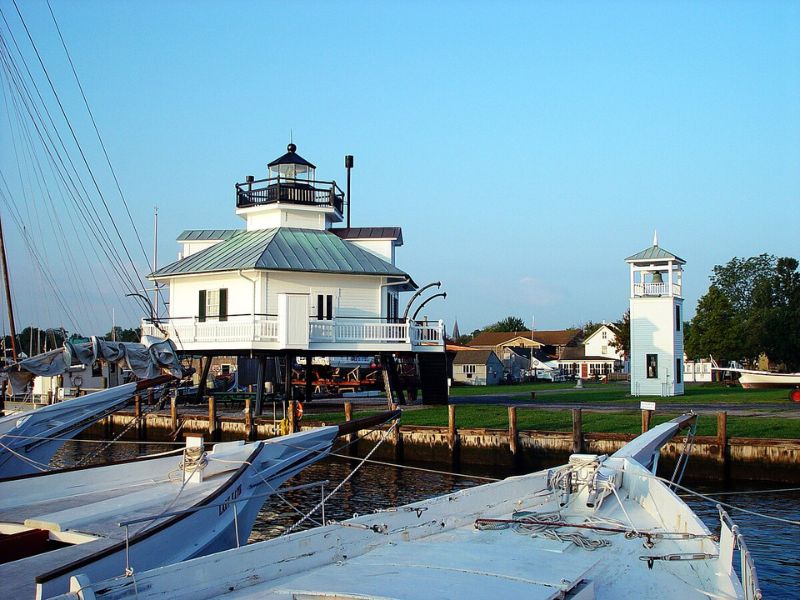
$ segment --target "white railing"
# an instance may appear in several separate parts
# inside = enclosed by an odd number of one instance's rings
[[[388,343],[409,343],[408,331],[410,325],[402,323],[387,323],[339,319],[335,320],[310,321],[310,342],[327,343],[354,343],[365,342]]]
[[[278,333],[278,320],[258,318],[254,321],[250,320],[222,321],[210,321],[200,322],[196,318],[162,324],[161,328],[167,331],[170,337],[178,344],[184,343],[207,342],[277,341]],[[148,323],[142,323],[142,334],[160,337],[164,337],[163,332],[153,325]]]
[[[367,343],[395,343],[430,346],[443,344],[444,325],[441,321],[431,322],[392,323],[350,319],[336,319],[332,320],[309,320],[309,343],[340,343],[344,344]],[[256,320],[212,321],[199,322],[196,318],[174,321],[160,325],[178,345],[189,343],[241,342],[278,342],[279,320],[275,318],[256,318]],[[164,333],[152,324],[142,322],[142,334],[158,337],[164,337]]]
[[[414,345],[444,345],[443,337],[444,327],[442,320],[436,322],[427,322],[413,323],[411,331],[411,343]]]
[[[634,296],[664,296],[669,295],[669,283],[636,283],[634,286]],[[680,284],[672,284],[672,295],[677,296],[681,296],[681,288]]]

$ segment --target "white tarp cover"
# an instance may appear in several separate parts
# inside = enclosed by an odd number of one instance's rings
[[[182,370],[174,344],[171,340],[145,336],[140,343],[107,341],[93,336],[88,343],[74,344],[68,341],[61,348],[25,359],[5,369],[15,395],[24,393],[25,388],[35,376],[54,376],[66,372],[70,367],[79,365],[90,366],[100,359],[115,363],[120,369],[129,369],[140,379],[153,378],[161,374],[162,369],[167,369],[173,376],[181,378]]]

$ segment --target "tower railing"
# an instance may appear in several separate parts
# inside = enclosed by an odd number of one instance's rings
[[[673,283],[671,289],[669,283],[663,282],[661,283],[635,283],[633,288],[634,296],[640,297],[647,296],[655,296],[653,297],[673,295],[674,296],[681,296],[681,284]]]
[[[280,203],[285,203],[324,207],[331,207],[342,213],[344,204],[344,194],[335,181],[328,181],[296,179],[277,176],[245,183],[237,183],[235,187],[236,195],[236,208],[243,208]]]

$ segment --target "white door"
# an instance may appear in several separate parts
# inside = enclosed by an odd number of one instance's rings
[[[287,348],[308,348],[309,338],[309,296],[305,294],[279,294],[279,340],[282,347]]]

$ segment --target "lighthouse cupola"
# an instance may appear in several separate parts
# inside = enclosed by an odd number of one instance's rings
[[[297,146],[291,142],[287,148],[287,152],[267,165],[268,178],[259,180],[249,175],[243,183],[236,184],[236,213],[247,222],[247,230],[254,230],[287,227],[324,230],[343,220],[344,194],[334,181],[321,181],[316,179],[316,166],[297,153]]]

